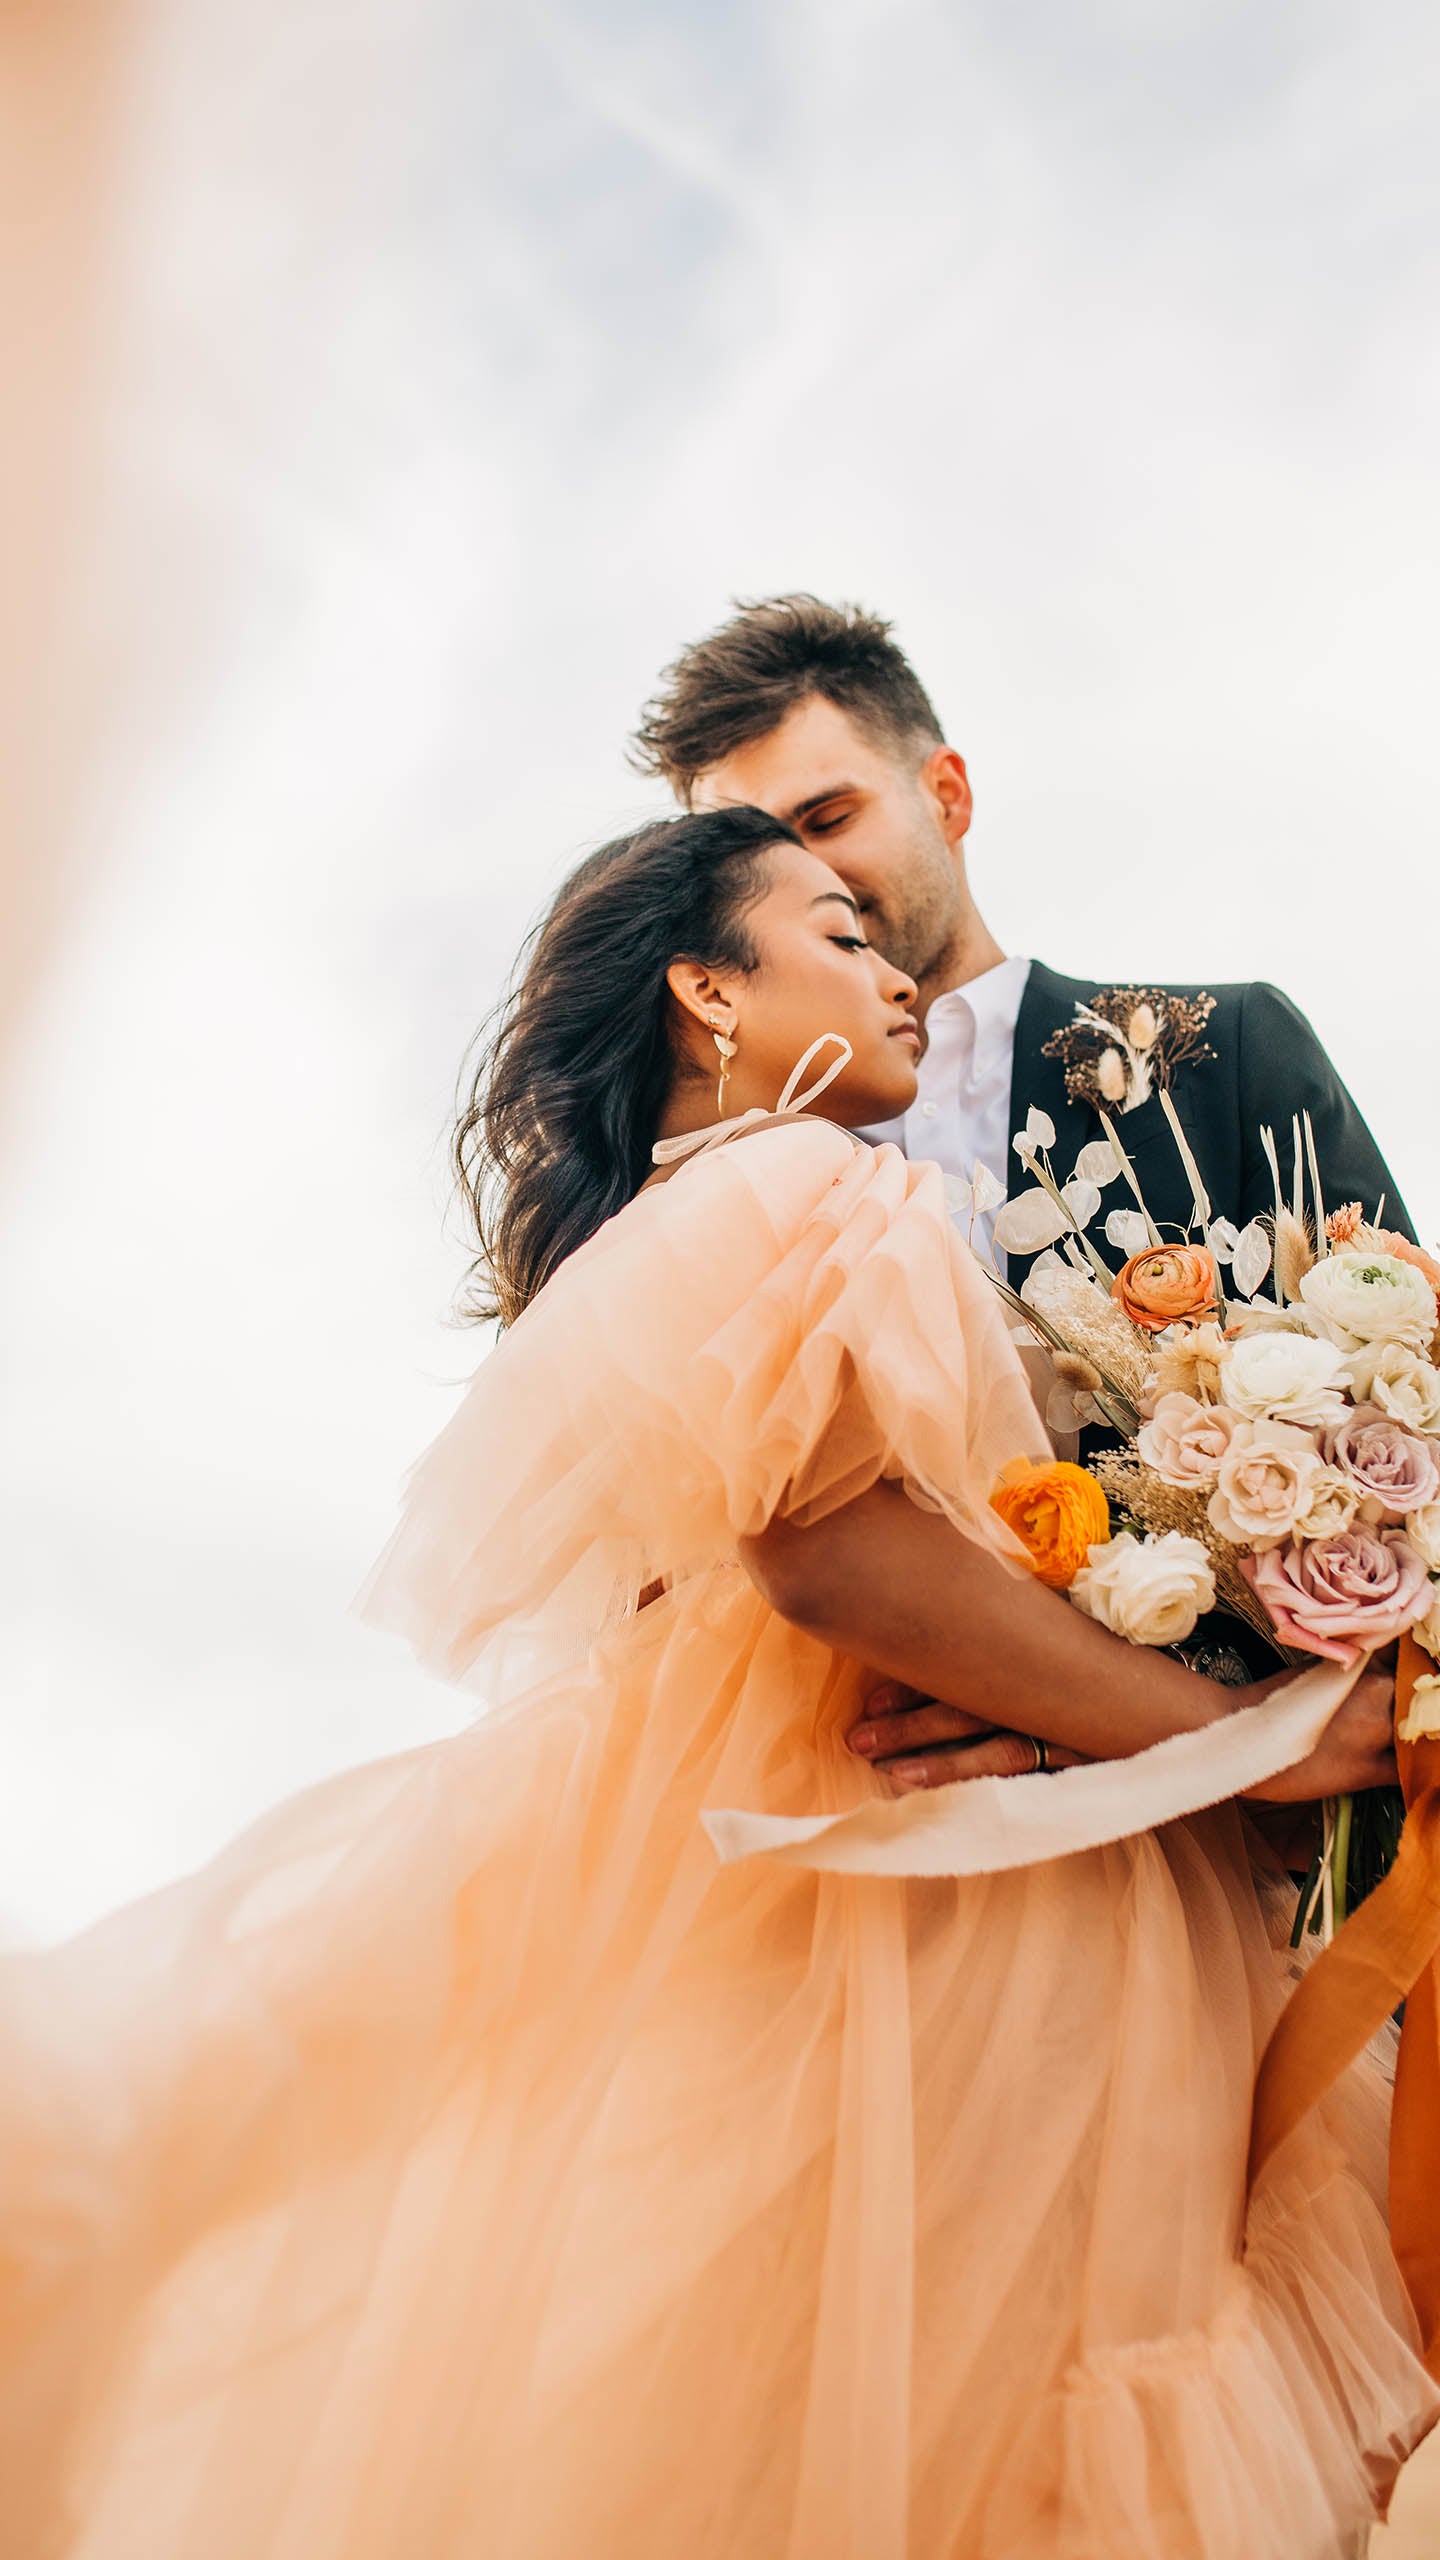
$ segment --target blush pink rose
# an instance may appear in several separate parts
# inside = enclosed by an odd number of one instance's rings
[[[1136,1446],[1143,1461],[1166,1483],[1186,1490],[1211,1486],[1235,1435],[1239,1417],[1226,1407],[1205,1404],[1187,1393],[1176,1391],[1159,1396],[1150,1419],[1138,1434]]]
[[[1362,1652],[1387,1643],[1427,1615],[1432,1589],[1424,1562],[1401,1532],[1358,1522],[1342,1533],[1306,1544],[1297,1540],[1239,1560],[1241,1571],[1269,1613],[1284,1644],[1348,1665]]]
[[[1375,1505],[1384,1519],[1397,1522],[1440,1495],[1440,1469],[1434,1444],[1373,1405],[1360,1405],[1325,1431],[1323,1444],[1326,1461],[1357,1484],[1364,1501]]]

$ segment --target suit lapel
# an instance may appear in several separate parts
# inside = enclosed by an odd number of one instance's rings
[[[1057,1132],[1052,1158],[1059,1179],[1068,1180],[1081,1148],[1102,1134],[1096,1113],[1087,1104],[1074,1101],[1066,1091],[1064,1062],[1040,1054],[1052,1033],[1073,1019],[1076,1004],[1090,1000],[1096,984],[1061,976],[1039,961],[1033,961],[1020,1007],[1014,1043],[1010,1103],[1009,1189],[1014,1193],[1026,1187],[1029,1178],[1013,1149],[1013,1140],[1023,1129],[1032,1106],[1048,1114]],[[1011,1284],[1019,1289],[1035,1257],[1012,1254],[1008,1258]]]

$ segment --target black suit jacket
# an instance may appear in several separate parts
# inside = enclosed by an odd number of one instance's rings
[[[1208,1190],[1213,1214],[1240,1225],[1273,1210],[1273,1185],[1259,1135],[1263,1125],[1273,1128],[1282,1174],[1288,1189],[1294,1115],[1310,1113],[1327,1210],[1357,1200],[1372,1219],[1383,1196],[1385,1224],[1415,1240],[1405,1209],[1374,1140],[1308,1021],[1280,990],[1262,982],[1216,986],[1207,1035],[1215,1059],[1178,1067],[1170,1094]],[[1093,1003],[1101,983],[1065,977],[1034,961],[1022,1001],[1015,1038],[1010,1107],[1011,1136],[1021,1130],[1032,1105],[1049,1114],[1058,1132],[1052,1160],[1060,1180],[1068,1179],[1080,1148],[1104,1134],[1095,1109],[1066,1095],[1064,1062],[1040,1054],[1050,1035],[1074,1021],[1076,1003]],[[1193,1225],[1193,1207],[1188,1180],[1158,1096],[1115,1120],[1152,1216],[1167,1238]],[[1134,1203],[1123,1181],[1108,1187],[1090,1236],[1116,1268],[1122,1258],[1103,1240],[1104,1213]],[[1033,1257],[1009,1256],[1011,1284],[1020,1287]],[[1024,1172],[1011,1152],[1011,1192],[1024,1187]],[[1188,985],[1167,990],[1178,996],[1202,992]]]

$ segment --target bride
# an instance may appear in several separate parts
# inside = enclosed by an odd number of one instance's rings
[[[462,1735],[338,1777],[273,1812],[209,1868],[50,1954],[9,1959],[0,1984],[0,2375],[10,2560],[995,2560],[1319,2560],[1354,2548],[1436,2409],[1384,2224],[1386,2074],[1370,2055],[1290,2137],[1248,2197],[1244,2163],[1255,2060],[1286,1989],[1236,1805],[1234,1737],[1261,1733],[1261,1792],[1299,1800],[1383,1775],[1385,1685],[1362,1681],[1306,1752],[1284,1683],[1237,1695],[1113,1638],[1033,1580],[988,1499],[1004,1466],[1048,1452],[998,1305],[947,1220],[940,1174],[848,1134],[903,1109],[915,1090],[914,987],[866,945],[842,883],[776,821],[741,808],[650,827],[583,864],[542,927],[460,1132],[486,1281],[508,1330],[415,1478],[369,1603],[487,1710]],[[893,1797],[845,1745],[875,1670],[1036,1738],[1034,1760],[1113,1764]],[[999,1850],[992,1801],[1018,1810]]]

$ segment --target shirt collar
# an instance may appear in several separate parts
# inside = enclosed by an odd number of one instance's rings
[[[939,1016],[969,1015],[974,1027],[974,1047],[977,1060],[981,1051],[1013,1043],[1021,1003],[1032,964],[1028,957],[1012,956],[936,997],[927,1011],[927,1024]]]

